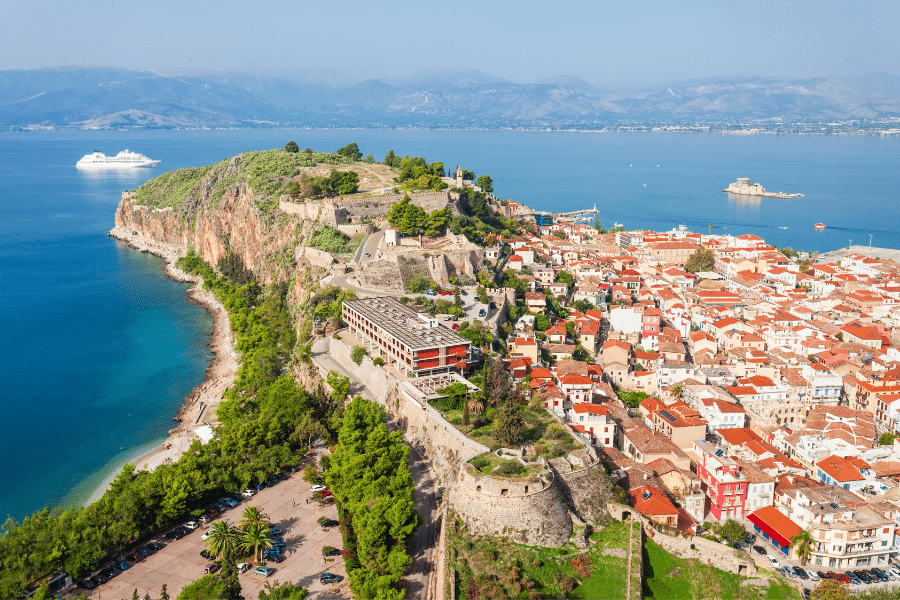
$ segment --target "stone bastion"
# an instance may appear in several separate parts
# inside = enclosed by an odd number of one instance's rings
[[[567,510],[564,496],[552,471],[545,469],[538,475],[520,479],[496,477],[482,473],[470,464],[463,464],[449,498],[450,505],[475,534],[499,535],[520,543],[550,547],[561,547],[570,540],[572,533],[572,522]]]

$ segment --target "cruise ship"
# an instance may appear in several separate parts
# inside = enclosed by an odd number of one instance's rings
[[[727,192],[731,194],[759,197],[767,197],[785,199],[790,199],[796,197],[802,197],[804,194],[791,194],[780,192],[768,192],[758,183],[751,184],[749,178],[738,178],[736,182],[730,184],[728,188],[723,189],[723,192]]]
[[[76,167],[81,168],[112,168],[123,169],[143,167],[154,167],[161,161],[153,160],[141,154],[135,153],[127,149],[112,157],[107,156],[101,152],[96,151],[83,157],[76,163]]]

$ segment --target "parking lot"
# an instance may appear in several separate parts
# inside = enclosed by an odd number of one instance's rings
[[[821,571],[825,573],[830,571],[841,574],[847,571],[865,570],[869,571],[872,567],[827,567],[810,562],[801,567],[799,561],[789,559],[769,541],[755,531],[751,531],[757,538],[749,547],[745,544],[741,544],[742,548],[750,551],[757,565],[770,570],[775,570],[768,557],[776,557],[781,567],[786,565],[793,568],[800,567],[808,573]],[[851,591],[861,591],[876,588],[891,588],[895,586],[900,586],[900,579],[885,582],[877,581],[870,583],[855,584],[851,583],[847,584]],[[790,577],[784,574],[783,570],[778,571],[793,583],[811,590],[819,583],[811,578],[806,580],[796,577]],[[751,546],[760,546],[766,549],[767,555],[759,555]],[[874,565],[885,571],[892,565]],[[751,525],[748,529],[753,529]]]
[[[343,560],[340,556],[334,557],[333,562],[325,563],[322,554],[322,546],[343,547],[339,527],[332,527],[325,531],[316,522],[322,516],[337,521],[337,511],[333,504],[320,508],[317,503],[305,503],[310,496],[309,485],[301,479],[301,472],[296,472],[287,480],[262,490],[253,497],[226,511],[218,517],[237,523],[245,506],[256,506],[270,517],[270,523],[281,528],[285,543],[285,561],[279,564],[272,562],[266,564],[275,571],[268,579],[254,574],[252,569],[238,576],[245,598],[256,598],[266,582],[289,582],[300,585],[310,592],[307,598],[340,597],[329,592],[338,588],[343,596],[350,597]],[[179,540],[166,539],[164,533],[151,540],[164,544],[164,548],[133,566],[107,583],[87,593],[90,599],[131,598],[135,589],[141,598],[147,593],[153,598],[158,597],[162,584],[166,583],[169,596],[175,598],[183,587],[201,577],[209,561],[199,555],[206,545],[200,538],[209,525],[205,525]],[[340,575],[344,579],[337,585],[322,585],[318,577],[325,572]],[[67,595],[71,597],[86,593],[83,589],[72,588]]]

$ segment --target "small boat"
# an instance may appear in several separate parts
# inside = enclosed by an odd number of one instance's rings
[[[826,225],[823,223],[817,223],[816,222],[815,227],[818,230],[822,230],[826,228]]]
[[[784,226],[783,227],[779,227],[779,229],[785,230],[789,227]]]

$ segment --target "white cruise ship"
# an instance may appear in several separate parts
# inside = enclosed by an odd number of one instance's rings
[[[100,168],[112,168],[123,169],[145,167],[154,167],[161,161],[153,160],[141,154],[131,152],[127,149],[112,157],[107,156],[101,152],[96,151],[85,156],[76,163],[76,167],[81,168],[89,168],[93,169]]]

